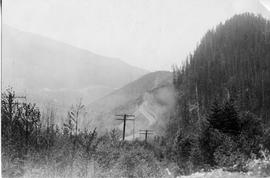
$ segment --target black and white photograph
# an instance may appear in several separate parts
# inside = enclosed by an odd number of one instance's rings
[[[0,0],[1,8],[1,167],[0,177],[7,178],[261,178],[270,177],[270,0]]]

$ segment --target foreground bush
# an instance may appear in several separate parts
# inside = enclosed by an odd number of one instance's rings
[[[247,168],[251,173],[253,175],[268,177],[270,176],[270,155],[268,150],[265,149],[260,151],[261,155],[261,158],[256,158],[249,160],[247,164]]]
[[[1,121],[2,127],[2,135],[1,140],[2,151],[1,155],[2,161],[2,177],[86,177],[162,177],[164,174],[164,170],[161,165],[160,150],[156,150],[154,146],[140,141],[129,142],[121,141],[121,135],[119,130],[115,129],[99,137],[96,130],[88,130],[80,131],[77,124],[84,115],[84,106],[81,102],[77,105],[73,106],[68,113],[66,121],[61,129],[54,124],[55,115],[51,111],[41,117],[38,107],[31,103],[18,103],[15,99],[15,92],[9,89],[2,94],[1,103],[2,117]]]

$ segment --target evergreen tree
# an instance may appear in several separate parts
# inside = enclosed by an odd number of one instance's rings
[[[219,129],[223,127],[222,123],[221,119],[222,121],[223,114],[222,116],[223,112],[222,109],[217,100],[218,99],[215,99],[210,110],[210,114],[207,120],[208,120],[210,126],[214,128]]]
[[[222,120],[221,123],[222,124],[220,128],[218,129],[220,130],[224,133],[230,134],[232,135],[236,135],[240,133],[241,132],[240,123],[239,119],[238,112],[237,112],[232,100],[228,100],[230,101],[226,101],[223,108],[221,120]]]

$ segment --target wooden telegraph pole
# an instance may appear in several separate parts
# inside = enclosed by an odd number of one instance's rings
[[[14,96],[14,99],[24,99],[25,102],[27,102],[27,100],[26,96]],[[19,101],[15,102],[15,104],[18,104],[16,105],[21,104],[23,103],[21,102],[17,102]]]
[[[153,130],[149,130],[147,129],[145,130],[140,130],[141,133],[139,134],[144,134],[145,136],[145,142],[147,142],[148,133],[149,134],[153,134]]]
[[[135,115],[127,114],[122,114],[120,115],[115,115],[118,116],[123,117],[123,119],[115,119],[118,120],[123,120],[124,121],[123,126],[123,140],[125,140],[125,134],[126,122],[127,120],[131,120],[134,121],[134,119],[128,119],[128,117],[135,117]]]
[[[135,140],[135,118],[133,121],[133,140]]]
[[[25,103],[27,103],[27,99],[26,92],[25,90],[25,95],[21,95],[17,96],[15,94],[14,99],[23,99]],[[22,104],[22,102],[19,102],[17,101],[18,104]]]

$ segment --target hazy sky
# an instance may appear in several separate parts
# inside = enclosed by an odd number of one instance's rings
[[[247,11],[259,13],[258,4],[270,9],[270,0],[164,0],[3,0],[3,23],[7,24],[21,30],[36,33],[83,48],[87,49],[95,53],[110,57],[117,57],[130,64],[153,71],[156,70],[170,70],[172,64],[178,64],[185,59],[188,53],[192,52],[205,32],[236,13],[246,12]]]

